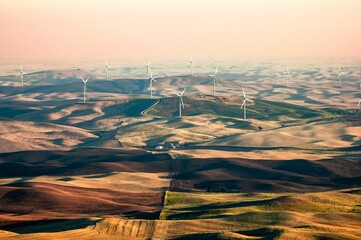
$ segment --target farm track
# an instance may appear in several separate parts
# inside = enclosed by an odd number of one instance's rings
[[[159,103],[160,105],[161,99],[157,99],[157,102],[156,102],[148,108],[142,111],[141,114],[141,115],[146,116],[147,112],[148,112],[158,105]]]

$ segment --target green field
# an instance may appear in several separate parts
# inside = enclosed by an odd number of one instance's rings
[[[254,99],[255,104],[252,104],[247,107],[247,114],[248,118],[253,118],[261,120],[278,120],[278,117],[283,116],[295,119],[318,118],[316,117],[328,118],[337,116],[333,109],[314,109],[281,102],[276,102]],[[184,99],[185,107],[182,111],[183,116],[190,116],[202,114],[211,114],[217,116],[243,118],[243,110],[240,109],[240,104],[222,102],[218,99],[214,100],[201,100],[186,96]],[[172,97],[168,98],[163,98],[160,104],[150,111],[149,112],[150,115],[165,117],[169,117],[178,116],[178,107],[179,101],[177,97]],[[346,111],[341,110],[337,113],[346,114]]]
[[[359,239],[360,233],[356,226],[361,223],[361,218],[359,214],[361,197],[359,191],[341,191],[295,194],[290,193],[280,194],[258,193],[196,193],[166,192],[165,205],[160,217],[165,220],[180,221],[193,220],[195,224],[212,220],[218,220],[220,230],[207,233],[189,234],[175,239]],[[329,219],[334,220],[329,223]]]

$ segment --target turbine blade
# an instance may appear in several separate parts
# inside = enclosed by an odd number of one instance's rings
[[[245,102],[244,100],[240,108],[241,109],[244,107],[245,103]]]
[[[181,95],[182,97],[186,89],[186,87],[185,87],[182,92]]]
[[[243,86],[242,87],[243,96],[246,100],[246,96]]]

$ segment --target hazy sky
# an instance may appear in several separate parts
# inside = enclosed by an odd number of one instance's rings
[[[105,57],[116,60],[135,59],[158,59],[187,58],[191,55],[195,58],[240,58],[257,57],[276,58],[321,57],[361,57],[361,0],[60,0],[0,0],[0,61],[51,61],[98,60],[102,61]]]

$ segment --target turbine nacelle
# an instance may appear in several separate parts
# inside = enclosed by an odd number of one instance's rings
[[[338,69],[339,77],[344,73],[346,72],[343,72],[340,66],[341,65],[338,65]]]
[[[151,66],[151,61],[147,62],[149,63],[144,63],[145,67],[146,65],[146,71],[149,79],[150,78],[152,77],[151,67],[150,64]]]
[[[214,74],[208,75],[211,77],[213,77],[213,98],[215,95],[216,90],[215,87],[216,85],[220,85],[219,84],[217,76],[218,72],[218,66],[217,66]]]
[[[338,70],[340,74],[343,73],[344,73],[341,68],[339,64],[338,66]]]
[[[292,76],[289,70],[289,63],[287,66],[286,72],[283,73],[288,75],[288,76],[286,80],[286,84],[288,85],[288,81],[291,80],[292,80]]]
[[[110,68],[112,67],[108,65],[107,59],[105,59],[105,68],[104,72],[106,75],[106,80],[110,79],[108,78],[109,68]]]
[[[22,65],[20,65],[20,74],[23,75],[27,74],[27,73],[23,71]]]
[[[90,78],[89,77],[85,79],[81,76],[80,77],[83,82],[83,101],[85,104],[86,100],[86,88],[87,90],[86,85],[87,83]]]
[[[191,74],[192,78],[194,74],[193,72],[194,64],[197,62],[193,61],[192,57],[190,57],[191,70]]]
[[[90,78],[89,77],[86,79],[84,79],[81,75],[80,77],[84,83],[88,83],[87,82]]]
[[[183,97],[182,99],[184,92],[185,94],[186,86],[180,94],[176,93],[176,94],[179,98],[180,100],[180,104],[182,107],[183,109],[184,107]]]
[[[24,75],[28,73],[26,73],[24,72],[21,64],[20,67],[20,73],[21,87],[25,86],[24,85]]]
[[[342,70],[339,64],[338,66],[338,75],[339,85],[342,86],[342,81],[341,77],[344,72]]]
[[[214,74],[210,74],[209,77],[213,77],[214,82],[218,84],[219,84],[217,75],[218,73],[218,65],[217,67]]]
[[[157,82],[153,76],[152,75],[150,71],[149,81],[150,95],[151,98],[153,98],[153,82]]]
[[[244,120],[246,120],[246,116],[247,112],[246,111],[247,103],[254,103],[253,100],[252,100],[248,98],[247,97],[243,87],[242,85],[243,101],[243,102],[240,108],[241,109],[245,110],[244,111]]]
[[[108,64],[107,59],[105,61],[105,69],[107,70],[112,67]]]
[[[243,102],[240,108],[241,109],[243,109],[247,103],[247,102],[252,103],[254,103],[254,101],[250,99],[246,98],[247,99],[243,99]]]

